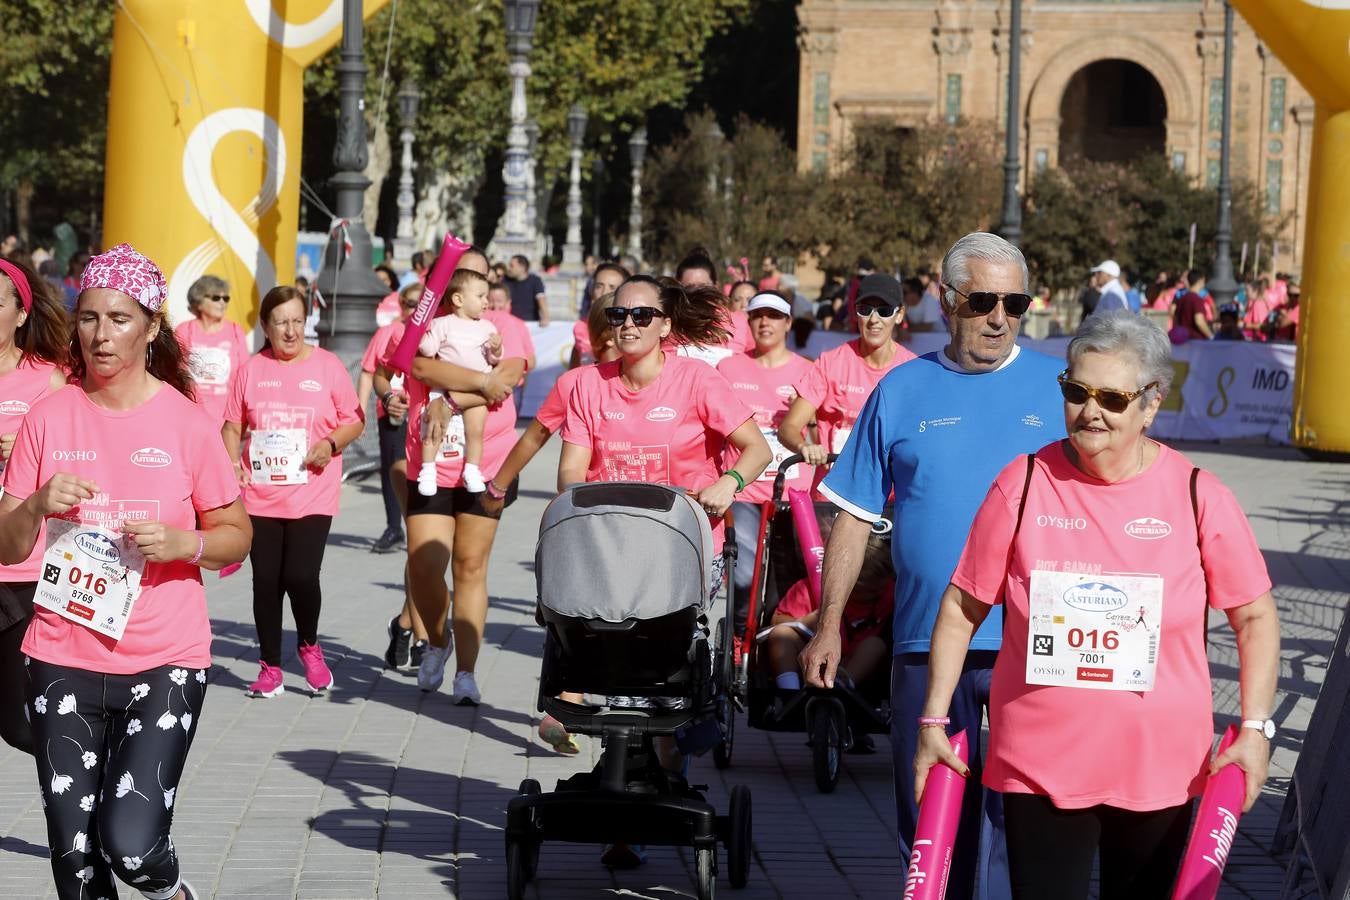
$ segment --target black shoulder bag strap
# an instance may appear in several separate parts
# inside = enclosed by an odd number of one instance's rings
[[[1208,584],[1207,573],[1205,572],[1199,522],[1198,501],[1198,477],[1201,470],[1197,467],[1193,467],[1189,481],[1189,490],[1195,528],[1197,547],[1200,557],[1200,564],[1205,590],[1205,613],[1202,617],[1202,646],[1207,652],[1208,630],[1207,626],[1208,606]]]
[[[1015,546],[1024,514],[1029,489],[1035,469],[1035,454],[1026,454],[1027,466],[1022,492],[1019,502],[1015,526],[1010,545],[1010,560],[1012,550]],[[1006,610],[1004,610],[1003,627],[1006,632],[1007,620]],[[1006,603],[1006,585],[1003,599]]]

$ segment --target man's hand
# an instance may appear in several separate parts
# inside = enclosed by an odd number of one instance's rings
[[[841,643],[837,628],[818,629],[816,634],[799,654],[799,666],[807,684],[814,687],[833,688],[835,676],[841,657]]]
[[[190,559],[196,552],[199,545],[196,535],[166,525],[160,522],[124,522],[122,528],[123,532],[133,538],[137,546],[148,561],[164,563]]]
[[[1268,775],[1270,748],[1269,741],[1253,728],[1240,728],[1238,737],[1228,749],[1214,759],[1210,768],[1210,773],[1214,774],[1230,763],[1236,763],[1246,775],[1246,791],[1243,809],[1244,814],[1251,809],[1260,793]]]
[[[40,517],[65,514],[83,501],[91,499],[100,490],[95,482],[69,473],[56,473],[33,495],[26,502],[30,503],[30,508]]]

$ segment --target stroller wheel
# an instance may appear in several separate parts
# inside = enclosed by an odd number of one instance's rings
[[[531,879],[526,871],[526,859],[528,851],[519,840],[508,840],[506,851],[507,881],[507,900],[523,900],[526,886]]]
[[[748,882],[752,844],[751,789],[739,784],[731,791],[729,807],[729,825],[726,844],[728,876],[732,889],[742,889]]]
[[[513,841],[519,847],[524,883],[533,881],[537,873],[541,842],[537,840]],[[535,779],[526,777],[521,783],[518,790],[518,794],[524,796],[539,796],[542,792],[541,784]],[[508,854],[508,879],[510,870],[510,857],[511,843],[507,846]]]
[[[713,749],[713,757],[716,768],[720,770],[728,768],[731,764],[735,737],[735,707],[730,697],[724,693],[717,700],[717,719],[722,728],[723,738]]]
[[[698,889],[697,896],[699,900],[714,900],[716,888],[716,846],[697,847],[695,851],[696,857],[696,870]],[[510,900],[516,900],[513,896]]]
[[[813,773],[818,790],[823,793],[833,792],[837,785],[840,773],[840,760],[843,749],[845,724],[842,707],[837,701],[830,703],[819,703],[812,701],[806,711],[813,762]]]

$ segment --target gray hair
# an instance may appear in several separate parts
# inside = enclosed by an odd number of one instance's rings
[[[1169,391],[1173,377],[1171,342],[1167,334],[1157,325],[1143,317],[1124,310],[1115,310],[1105,313],[1092,315],[1084,319],[1067,349],[1067,362],[1071,369],[1084,354],[1093,352],[1107,354],[1128,353],[1135,357],[1139,366],[1139,388],[1156,381],[1158,395],[1165,398]]]
[[[1029,278],[1026,260],[1019,249],[998,235],[985,232],[972,232],[957,240],[943,258],[941,278],[946,289],[942,292],[943,305],[950,314],[961,303],[952,286],[967,286],[971,278],[969,262],[972,258],[999,264],[1016,264],[1021,270],[1023,291],[1027,290]]]
[[[190,312],[195,315],[201,302],[206,296],[217,293],[228,293],[228,282],[216,276],[207,274],[200,277],[189,287],[187,294],[187,304]]]

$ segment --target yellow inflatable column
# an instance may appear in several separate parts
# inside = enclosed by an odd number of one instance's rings
[[[1345,348],[1350,345],[1350,226],[1350,0],[1232,0],[1235,8],[1315,98],[1316,111],[1309,181],[1309,210],[1306,228],[1293,418],[1293,443],[1308,450],[1332,454],[1350,454],[1350,407],[1346,401],[1350,386],[1350,369]]]
[[[103,244],[130,241],[162,266],[169,281],[171,318],[176,323],[186,317],[186,288],[207,271],[225,277],[231,285],[230,318],[249,328],[255,320],[262,295],[273,286],[293,280],[298,215],[304,69],[341,39],[341,0],[207,0],[120,0],[115,15],[108,123]],[[363,0],[367,17],[388,0]]]

